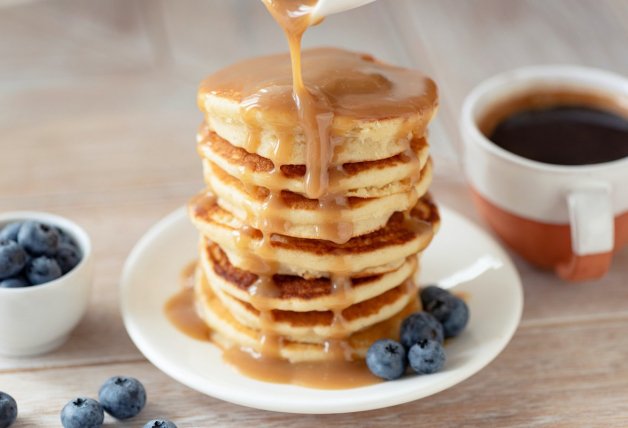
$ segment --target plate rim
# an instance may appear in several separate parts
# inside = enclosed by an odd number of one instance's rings
[[[510,322],[504,329],[501,341],[488,358],[475,361],[465,366],[462,374],[446,377],[440,382],[426,388],[411,390],[402,395],[393,395],[385,397],[378,396],[366,397],[357,402],[345,403],[339,402],[336,406],[330,407],[329,403],[307,403],[307,408],[301,407],[290,408],[275,399],[259,394],[254,402],[239,395],[238,391],[216,387],[212,383],[201,377],[193,378],[185,370],[164,360],[162,355],[154,351],[150,341],[144,337],[140,327],[133,320],[125,290],[131,286],[131,278],[134,267],[148,246],[166,230],[181,221],[187,219],[185,206],[181,207],[171,212],[152,225],[135,244],[125,261],[119,285],[119,295],[120,311],[126,331],[139,352],[155,367],[176,381],[196,391],[214,398],[251,408],[269,411],[298,414],[321,414],[350,413],[384,408],[407,403],[436,394],[468,379],[479,372],[498,357],[512,339],[520,323],[523,312],[524,300],[523,289],[520,274],[509,255],[493,236],[465,216],[441,203],[438,209],[448,217],[455,217],[466,226],[481,234],[495,247],[503,264],[513,272],[515,282],[513,288],[516,305],[513,309],[516,315],[510,318]],[[319,390],[333,394],[343,390]],[[300,387],[293,385],[284,385],[288,387]]]

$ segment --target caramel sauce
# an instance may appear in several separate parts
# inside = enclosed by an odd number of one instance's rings
[[[467,303],[469,303],[470,299],[471,299],[471,295],[469,292],[465,291],[457,291],[453,294],[458,297]]]
[[[211,331],[204,321],[198,316],[195,309],[194,294],[193,289],[183,288],[170,298],[167,302],[164,309],[166,315],[169,321],[179,330],[188,336],[198,340],[210,340],[211,335]]]
[[[319,201],[319,210],[323,215],[322,227],[326,236],[336,242],[345,243],[352,237],[353,225],[341,218],[342,208],[349,206],[345,195],[328,193],[330,168],[333,152],[330,128],[335,113],[325,97],[315,97],[305,85],[302,72],[301,41],[303,35],[311,23],[310,14],[317,0],[298,2],[287,0],[264,0],[264,4],[285,33],[289,44],[292,85],[275,85],[265,82],[264,87],[244,96],[241,102],[242,115],[249,128],[248,145],[252,148],[258,147],[261,131],[257,118],[258,112],[276,108],[287,100],[296,107],[297,118],[306,139],[306,157],[305,196]],[[263,304],[266,298],[276,296],[279,292],[272,278],[278,271],[272,241],[272,232],[287,230],[287,225],[278,220],[280,211],[285,208],[278,186],[272,186],[262,208],[261,219],[256,222],[264,236],[254,255],[256,265],[263,265],[261,269],[253,271],[260,275],[254,286],[249,288],[251,295],[250,303],[260,312],[260,321],[262,358],[278,358],[283,338],[273,332],[272,309]],[[342,311],[348,304],[334,309],[333,329],[336,337],[326,342],[326,348],[333,359],[350,359],[352,353],[350,348],[342,338],[346,335]],[[272,181],[281,174],[281,167],[286,164],[294,135],[290,135],[290,128],[278,126],[276,134],[278,139],[275,147],[274,168],[270,175]],[[350,277],[346,275],[333,275],[332,280],[332,290],[350,288]],[[286,77],[273,74],[274,78]],[[246,251],[245,247],[237,249]]]
[[[262,381],[297,385],[321,389],[343,389],[359,387],[381,382],[378,378],[371,374],[363,360],[349,361],[343,358],[330,361],[292,363],[278,357],[278,351],[282,340],[280,336],[267,334],[262,340],[262,351],[260,355],[235,347],[223,349],[223,360],[234,367],[243,375]],[[184,268],[181,274],[181,289],[166,302],[164,311],[169,321],[182,333],[196,340],[211,342],[211,330],[196,312],[193,287],[197,262],[192,262]],[[344,354],[350,350],[344,341],[331,341],[327,344],[328,352]]]
[[[317,0],[310,0],[299,2],[288,0],[263,0],[271,14],[284,31],[288,41],[290,53],[292,74],[292,94],[297,107],[298,119],[303,128],[307,144],[306,159],[305,193],[309,198],[316,199],[326,196],[326,192],[329,182],[329,167],[332,155],[331,140],[329,130],[334,114],[330,106],[325,98],[316,99],[306,87],[303,80],[301,58],[301,42],[303,34],[310,25],[310,16],[312,8],[316,5]],[[332,198],[322,198],[322,205],[333,205]]]
[[[195,308],[194,293],[193,289],[194,283],[194,273],[197,263],[192,262],[183,269],[180,279],[181,283],[181,289],[166,302],[164,309],[167,318],[176,328],[188,336],[198,340],[209,340],[211,336],[211,331],[204,321],[197,315]]]
[[[224,361],[236,367],[240,373],[257,380],[276,383],[290,384],[321,389],[345,389],[365,386],[381,382],[378,378],[371,374],[363,360],[353,361],[298,362],[292,363],[285,360],[258,356],[236,347],[225,350],[223,357]]]
[[[303,83],[320,108],[333,113],[334,119],[341,117],[368,120],[380,120],[395,117],[408,117],[420,112],[432,110],[437,103],[437,89],[435,83],[420,72],[376,61],[372,56],[334,48],[315,48],[303,50],[301,60]],[[247,125],[251,123],[258,132],[264,127],[282,131],[278,133],[277,140],[291,142],[295,137],[295,125],[299,125],[298,108],[293,97],[291,58],[287,53],[248,59],[222,69],[208,76],[201,84],[198,95],[198,101],[202,108],[208,95],[225,96],[240,100],[241,111],[245,109]],[[400,137],[413,131],[412,129],[402,129]],[[333,127],[339,126],[342,131],[350,131],[333,122]],[[251,142],[259,143],[259,139],[253,138]],[[253,147],[244,147],[251,152]]]

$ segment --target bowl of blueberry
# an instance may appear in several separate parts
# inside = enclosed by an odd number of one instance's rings
[[[64,343],[70,333],[83,317],[88,305],[92,280],[91,243],[87,234],[81,227],[65,218],[51,214],[38,212],[13,212],[0,214],[0,355],[13,357],[32,356],[52,351]]]

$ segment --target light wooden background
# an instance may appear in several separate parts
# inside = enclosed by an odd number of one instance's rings
[[[523,276],[526,303],[522,323],[511,344],[491,365],[467,381],[435,396],[398,407],[356,414],[328,416],[300,416],[264,412],[236,406],[196,393],[165,376],[144,359],[125,334],[118,309],[117,287],[122,264],[137,239],[157,220],[182,204],[201,187],[200,164],[195,155],[194,134],[201,117],[195,106],[195,87],[205,74],[245,56],[285,50],[283,38],[257,0],[56,0],[34,1],[5,0],[0,11],[0,211],[23,209],[45,210],[65,215],[84,225],[94,239],[96,262],[95,290],[89,313],[63,349],[44,357],[20,360],[0,358],[0,389],[12,393],[21,405],[18,427],[58,427],[58,413],[66,401],[79,394],[95,395],[103,379],[115,374],[129,374],[144,381],[150,397],[143,418],[117,426],[142,426],[142,420],[157,414],[174,419],[180,427],[249,426],[303,427],[314,426],[560,426],[628,427],[628,248],[617,255],[612,272],[604,279],[592,284],[567,285],[513,257]],[[496,72],[528,64],[569,63],[596,66],[628,75],[628,0],[381,0],[369,6],[329,19],[307,35],[305,45],[336,45],[370,52],[393,63],[422,68],[439,82],[443,104],[431,135],[437,166],[434,190],[438,200],[476,220],[457,160],[458,137],[457,120],[463,98],[473,85]]]

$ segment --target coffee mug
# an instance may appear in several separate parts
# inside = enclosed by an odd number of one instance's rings
[[[464,168],[476,207],[487,222],[508,246],[534,265],[554,270],[563,279],[578,281],[600,278],[609,270],[613,254],[628,243],[628,157],[597,164],[570,166],[542,163],[519,156],[503,149],[490,141],[481,131],[479,121],[494,108],[531,91],[558,90],[596,93],[614,101],[617,111],[628,112],[628,79],[616,74],[600,70],[573,66],[537,66],[519,69],[492,77],[472,90],[464,102],[461,118],[461,130],[464,147]]]

